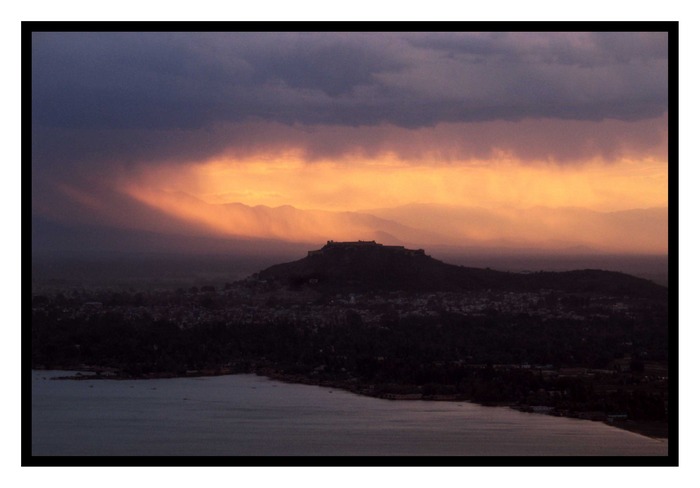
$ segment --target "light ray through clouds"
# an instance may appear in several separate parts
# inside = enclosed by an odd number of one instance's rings
[[[158,213],[184,229],[226,237],[261,238],[292,242],[369,239],[419,245],[496,245],[549,248],[584,246],[604,252],[667,253],[668,159],[668,42],[666,33],[581,33],[35,33],[32,56],[32,152],[33,214],[42,218],[127,229],[151,228]]]

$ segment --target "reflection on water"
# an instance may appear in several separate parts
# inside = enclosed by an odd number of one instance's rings
[[[383,400],[361,396],[330,388],[282,383],[251,375],[145,380],[105,380],[53,381],[49,378],[69,373],[53,371],[34,371],[32,381],[32,455],[459,455],[472,456],[545,455],[667,455],[667,442],[616,429],[601,423],[523,413],[506,408],[483,407],[469,403]]]

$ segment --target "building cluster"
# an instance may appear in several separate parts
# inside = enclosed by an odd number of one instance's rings
[[[341,293],[329,296],[313,290],[292,291],[284,289],[261,290],[241,284],[217,288],[206,287],[175,291],[165,290],[140,293],[117,300],[108,294],[96,297],[92,293],[74,294],[68,302],[55,302],[42,297],[33,302],[34,313],[40,313],[50,307],[61,318],[77,318],[116,313],[128,320],[150,319],[175,323],[182,329],[209,322],[239,323],[250,324],[287,320],[318,327],[343,323],[350,313],[368,325],[381,325],[388,316],[398,319],[421,317],[436,318],[445,313],[476,317],[498,314],[526,314],[543,320],[566,319],[581,322],[592,319],[607,319],[613,314],[624,317],[632,315],[638,304],[615,297],[599,296],[573,296],[550,290],[535,292],[503,292],[491,291],[469,292],[399,292]]]
[[[351,251],[363,249],[369,249],[384,250],[410,256],[424,256],[426,252],[422,249],[413,250],[411,249],[407,249],[403,246],[382,245],[373,240],[371,241],[357,241],[337,242],[330,239],[323,248],[316,250],[308,251],[307,257],[321,256],[330,251]]]

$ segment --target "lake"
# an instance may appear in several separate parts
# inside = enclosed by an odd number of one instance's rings
[[[662,456],[668,455],[668,442],[617,429],[602,423],[519,412],[505,407],[485,407],[465,402],[393,401],[361,396],[333,388],[284,383],[253,375],[137,380],[100,380],[58,381],[50,378],[74,374],[66,371],[32,371],[32,455],[218,456],[337,455],[541,456]]]

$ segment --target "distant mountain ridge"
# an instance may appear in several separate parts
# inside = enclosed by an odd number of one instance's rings
[[[560,250],[582,248],[588,251],[630,253],[666,253],[668,249],[668,207],[662,207],[605,212],[575,207],[486,208],[482,207],[465,207],[430,204],[411,204],[390,208],[365,210],[369,214],[440,236],[449,236],[438,241],[429,241],[429,245],[475,246],[499,248],[537,248],[551,250]],[[406,243],[414,241],[403,239]]]
[[[32,215],[32,246],[50,254],[58,248],[91,253],[102,249],[139,248],[166,251],[174,248],[196,251],[225,250],[229,241],[277,241],[282,246],[312,245],[330,238],[342,240],[362,239],[410,247],[461,248],[467,253],[474,249],[496,250],[508,253],[515,252],[638,254],[668,254],[668,208],[664,207],[607,212],[574,207],[486,208],[414,203],[390,208],[355,210],[321,210],[297,208],[289,205],[270,207],[263,205],[251,206],[241,202],[213,203],[180,191],[133,189],[129,192],[110,194],[108,200],[119,203],[91,210],[82,207],[78,217],[67,218],[59,211]],[[127,214],[114,211],[117,207],[129,208]],[[187,245],[183,245],[181,236],[192,236]],[[138,214],[138,220],[126,217]]]
[[[597,270],[583,270],[556,272],[515,273],[452,265],[430,257],[423,249],[415,250],[407,249],[402,246],[385,246],[372,241],[338,242],[329,241],[321,249],[308,252],[307,257],[293,262],[278,264],[261,271],[253,276],[257,279],[293,287],[307,286],[330,291],[397,290],[420,291],[478,291],[493,290],[526,292],[550,289],[568,292],[594,293],[648,297],[661,297],[668,293],[666,288],[647,280],[616,272]]]

